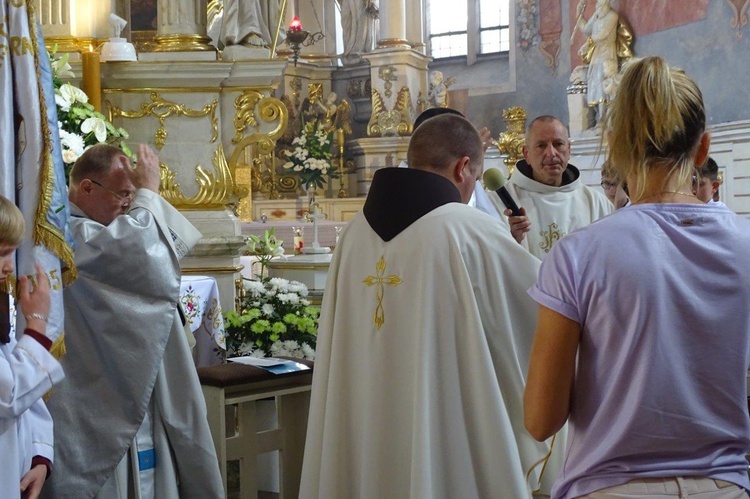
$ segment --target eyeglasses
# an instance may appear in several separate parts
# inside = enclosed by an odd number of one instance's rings
[[[133,202],[135,195],[134,193],[130,193],[126,195],[121,194],[103,186],[100,182],[92,179],[89,179],[92,183],[107,191],[113,195],[118,201],[125,202],[129,204]]]
[[[602,180],[600,184],[601,186],[604,190],[615,189],[619,184],[619,182],[614,182],[603,180]]]

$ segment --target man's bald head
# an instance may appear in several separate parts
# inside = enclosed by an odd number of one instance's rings
[[[443,114],[427,120],[417,128],[411,138],[407,155],[407,161],[410,168],[425,170],[444,175],[451,166],[458,160],[464,157],[468,157],[472,173],[479,173],[483,162],[483,149],[481,140],[477,131],[466,119],[458,115],[450,114]]]

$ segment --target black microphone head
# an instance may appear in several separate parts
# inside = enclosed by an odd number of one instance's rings
[[[500,170],[496,168],[490,168],[485,171],[483,175],[483,183],[486,189],[493,191],[496,191],[504,186],[506,182],[506,180],[504,176]]]

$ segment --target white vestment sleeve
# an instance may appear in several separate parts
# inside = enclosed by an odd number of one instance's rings
[[[33,338],[24,335],[12,348],[9,344],[3,346],[3,354],[0,358],[0,418],[16,418],[28,409],[48,391],[56,383],[64,378],[61,366],[47,350]]]
[[[43,400],[38,399],[23,416],[28,418],[32,438],[31,457],[41,456],[52,462],[54,461],[54,452],[53,423],[52,418]]]
[[[139,208],[144,208],[152,213],[156,221],[171,237],[172,247],[177,255],[178,260],[185,256],[189,251],[202,237],[201,233],[191,224],[185,218],[180,212],[155,192],[147,189],[138,189],[131,211],[135,211]]]

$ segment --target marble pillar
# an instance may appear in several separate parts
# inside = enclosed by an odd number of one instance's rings
[[[407,0],[406,6],[408,17],[406,28],[406,34],[407,40],[413,49],[423,54],[426,54],[426,46],[424,38],[424,18],[423,14],[424,0]]]
[[[154,46],[152,50],[157,53],[205,53],[201,56],[187,58],[193,60],[212,60],[216,58],[216,48],[210,44],[210,39],[207,34],[207,0],[158,0],[157,7],[158,11],[157,20],[157,35],[154,40]],[[167,60],[186,59],[182,56],[174,56],[150,57],[146,59]]]
[[[406,23],[406,3],[402,0],[380,0],[379,7],[380,30],[379,37],[377,44],[378,48],[388,48],[392,47],[409,48],[409,44],[407,40]]]
[[[93,40],[90,20],[83,8],[77,9],[77,0],[34,0],[34,7],[41,25],[46,45],[49,51],[56,44],[58,52],[79,52],[83,50],[88,50]],[[84,0],[80,3],[88,2],[90,0]]]

